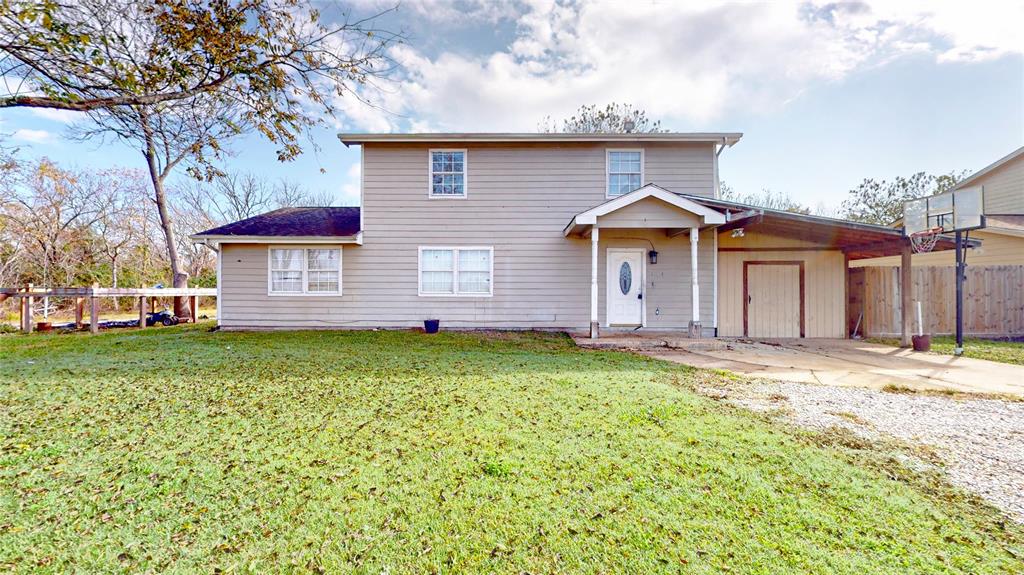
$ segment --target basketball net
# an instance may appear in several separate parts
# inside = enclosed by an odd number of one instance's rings
[[[909,236],[913,252],[916,253],[923,253],[930,252],[934,248],[943,229],[942,227],[935,227],[928,229],[913,233]]]

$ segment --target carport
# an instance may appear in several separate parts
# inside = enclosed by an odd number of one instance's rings
[[[727,222],[718,227],[718,290],[716,308],[718,335],[740,337],[811,337],[848,338],[859,315],[856,302],[851,306],[848,282],[849,261],[885,256],[901,256],[901,285],[910,285],[912,247],[900,228],[769,209],[732,202],[695,196],[685,197],[725,213]],[[909,346],[913,319],[911,290],[901,290],[901,341]],[[792,309],[794,328],[789,331],[757,333],[757,329],[780,317],[785,320],[786,309]],[[938,238],[934,251],[954,249],[956,243],[950,235]],[[755,312],[760,298],[768,312],[759,317]],[[753,284],[761,280],[766,287],[760,290]],[[972,247],[981,244],[976,240],[969,240]]]

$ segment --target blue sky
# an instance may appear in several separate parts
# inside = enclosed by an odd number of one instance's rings
[[[979,169],[1024,144],[1024,37],[1017,28],[1024,19],[1024,7],[1007,3],[784,3],[758,4],[646,2],[439,1],[404,2],[383,24],[404,30],[408,40],[390,53],[402,68],[380,91],[362,94],[378,104],[370,108],[351,98],[335,102],[343,112],[314,134],[321,149],[286,165],[275,162],[274,147],[253,136],[236,141],[227,167],[255,172],[269,179],[286,178],[334,195],[338,204],[352,204],[358,197],[358,148],[346,149],[333,135],[340,131],[532,131],[545,116],[564,117],[583,104],[630,103],[645,109],[668,128],[681,131],[742,131],[745,139],[722,155],[721,177],[741,193],[767,188],[786,193],[811,207],[834,208],[864,177],[887,178],[922,171],[935,173]],[[139,153],[120,145],[70,142],[61,137],[73,114],[22,110],[1,110],[0,127],[28,157],[45,155],[69,165],[144,167]],[[358,0],[352,9],[364,15],[391,4],[379,0]]]

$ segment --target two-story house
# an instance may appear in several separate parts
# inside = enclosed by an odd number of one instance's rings
[[[648,328],[688,330],[692,335],[772,337],[846,337],[846,267],[849,259],[898,254],[907,247],[900,230],[758,208],[719,200],[719,155],[742,138],[739,133],[521,134],[340,134],[346,146],[362,146],[362,188],[360,208],[286,208],[209,230],[192,237],[218,251],[218,324],[225,329],[417,327],[426,319],[440,319],[443,328],[539,329],[589,331]]]

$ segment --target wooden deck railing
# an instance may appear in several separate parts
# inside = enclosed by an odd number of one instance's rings
[[[0,287],[0,302],[10,298],[20,298],[20,329],[26,333],[31,333],[33,329],[33,307],[35,298],[63,297],[75,299],[75,326],[80,329],[83,325],[84,308],[87,300],[89,304],[90,316],[89,328],[91,333],[97,333],[99,329],[99,298],[136,297],[139,303],[139,328],[146,328],[147,307],[152,307],[152,303],[147,300],[159,297],[188,297],[192,321],[197,317],[199,297],[216,297],[218,291],[214,288],[105,288],[95,284],[89,287],[36,287],[30,284],[22,287]]]

